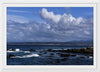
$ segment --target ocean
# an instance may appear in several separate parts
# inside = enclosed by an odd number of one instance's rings
[[[7,65],[93,65],[93,56],[88,56],[88,54],[75,53],[59,52],[54,52],[46,51],[49,49],[55,50],[59,50],[64,49],[62,50],[71,49],[79,49],[83,47],[84,46],[71,46],[55,45],[7,45]],[[74,56],[62,57],[58,54],[63,54],[61,53],[65,54],[69,54]],[[85,45],[84,48],[87,48]],[[12,55],[12,57],[10,56],[8,55]]]

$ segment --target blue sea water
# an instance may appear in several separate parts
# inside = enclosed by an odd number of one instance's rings
[[[50,46],[46,45],[9,45],[8,44],[7,49],[14,49],[17,51],[7,51],[7,56],[10,54],[12,54],[16,56],[11,58],[7,57],[7,65],[93,65],[93,57],[86,57],[88,56],[84,54],[74,53],[66,53],[64,54],[69,54],[76,55],[75,57],[61,57],[57,54],[62,52],[48,52],[47,49],[57,49],[55,50],[64,49],[69,49],[78,48],[78,49],[83,47],[77,46],[78,47],[72,46],[52,46],[48,45]],[[30,51],[30,49],[34,49],[36,51]],[[86,48],[85,46],[84,48]],[[63,59],[65,58],[65,60]]]

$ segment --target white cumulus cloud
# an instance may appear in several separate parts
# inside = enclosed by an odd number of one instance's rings
[[[43,8],[40,12],[40,17],[47,22],[41,23],[43,22],[33,21],[32,22],[27,20],[28,19],[20,16],[14,16],[8,15],[7,28],[7,35],[8,41],[26,41],[31,42],[29,41],[36,42],[54,42],[58,41],[59,42],[76,41],[83,40],[81,41],[86,40],[92,40],[93,38],[93,20],[91,19],[84,19],[81,17],[75,18],[73,15],[64,13],[63,15],[59,14],[55,14],[52,10],[50,13],[47,9]]]
[[[48,13],[47,9],[43,8],[40,13],[42,18],[44,19],[48,22],[55,24],[60,23],[68,25],[71,24],[79,24],[84,21],[82,17],[74,18],[76,17],[74,17],[70,14],[68,14],[64,13],[63,15],[57,14],[57,15],[52,12],[53,11],[49,12]]]
[[[47,20],[48,21],[56,23],[58,23],[61,17],[61,15],[54,15],[54,13],[52,12],[48,12],[47,9],[43,8],[41,12],[41,17]]]

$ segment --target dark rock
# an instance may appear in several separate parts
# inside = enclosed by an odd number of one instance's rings
[[[50,53],[50,55],[54,55],[54,53]]]
[[[78,57],[81,58],[86,58],[84,57]]]
[[[9,51],[15,51],[15,49],[6,49]]]
[[[85,48],[81,48],[80,51],[81,52],[83,53],[86,49]]]
[[[89,50],[93,49],[93,47],[87,47],[88,51]]]
[[[93,56],[93,54],[92,54],[88,56]]]
[[[8,57],[11,58],[16,56],[12,54],[9,54]]]
[[[77,55],[71,55],[69,56],[75,57]]]
[[[31,49],[28,51],[35,51],[37,50]]]
[[[88,59],[90,56],[87,56]]]
[[[51,49],[46,50],[52,52],[54,50]]]
[[[84,49],[86,48],[76,49],[68,49],[67,52],[76,53],[82,53],[87,54],[85,53],[93,54],[93,47],[87,47],[89,48]]]
[[[40,57],[42,54],[39,54]]]
[[[9,50],[8,48],[7,51]]]
[[[94,56],[93,55],[88,55],[85,57],[89,58]]]
[[[71,55],[69,54],[58,54],[62,57],[69,57]]]

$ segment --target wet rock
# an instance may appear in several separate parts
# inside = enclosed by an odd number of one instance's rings
[[[8,57],[11,58],[15,57],[15,55],[11,54],[9,54]]]
[[[78,57],[81,58],[86,58],[84,57]]]
[[[9,49],[6,50],[9,51]]]
[[[92,50],[94,48],[92,47],[87,47],[88,50]]]
[[[31,49],[28,51],[35,51],[37,50]]]
[[[90,54],[92,55],[88,55],[91,56],[93,57],[93,54]]]
[[[86,57],[89,58],[89,56]]]
[[[80,52],[84,53],[82,52],[85,52],[86,49],[85,48],[81,48],[80,51]]]
[[[61,50],[57,50],[49,49],[46,51],[53,52],[65,52],[78,53],[82,53],[86,54],[87,53],[92,54],[93,52],[93,47],[87,47],[87,48],[75,49],[76,48],[72,49],[66,49],[66,50],[62,48]]]
[[[67,52],[76,53],[82,53],[86,54],[87,53],[92,54],[93,52],[93,47],[87,47],[87,48],[75,49],[68,49]]]
[[[42,54],[39,54],[40,57]]]
[[[75,57],[77,55],[71,55],[69,56]]]
[[[76,53],[80,53],[81,50],[79,49],[68,49],[67,52]]]
[[[62,57],[70,57],[70,54],[58,54]]]
[[[89,55],[85,56],[88,58],[93,58],[93,56]]]
[[[50,55],[54,55],[54,53],[50,53]]]
[[[54,50],[51,49],[46,50],[52,52]]]
[[[15,51],[15,49],[7,49],[7,51]]]

